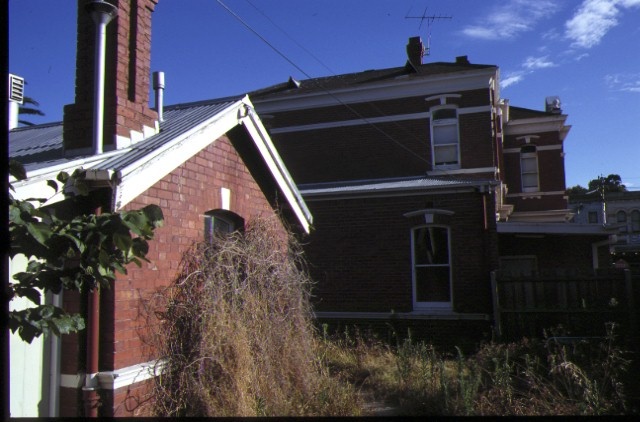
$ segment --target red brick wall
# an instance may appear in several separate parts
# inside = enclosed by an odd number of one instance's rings
[[[312,233],[307,249],[312,275],[317,284],[313,294],[317,311],[407,312],[412,310],[412,276],[410,234],[411,227],[425,223],[402,216],[407,212],[428,208],[437,208],[455,211],[449,222],[451,230],[454,303],[454,310],[462,312],[490,312],[490,271],[496,267],[495,253],[489,245],[494,223],[489,218],[490,230],[484,230],[483,197],[478,193],[443,195],[423,195],[403,197],[347,199],[338,201],[307,201],[318,230]],[[490,209],[487,215],[494,215]]]
[[[155,239],[151,241],[147,257],[151,262],[139,269],[133,265],[128,268],[130,274],[117,280],[113,293],[114,327],[112,327],[114,342],[110,351],[108,346],[103,348],[101,357],[105,369],[116,369],[143,362],[150,358],[140,339],[139,332],[144,321],[138,317],[140,306],[140,298],[145,298],[156,289],[168,285],[175,275],[183,253],[193,242],[204,239],[204,224],[203,215],[207,211],[221,207],[220,187],[231,189],[230,210],[243,217],[247,222],[258,216],[271,217],[276,215],[241,159],[226,138],[222,138],[166,176],[134,201],[127,205],[125,209],[137,209],[149,204],[157,204],[163,209],[165,225],[156,231]]]
[[[143,263],[141,268],[130,264],[127,276],[119,276],[112,289],[101,291],[100,371],[110,371],[149,361],[156,356],[143,342],[145,322],[141,300],[147,298],[157,289],[169,285],[174,278],[184,251],[194,242],[204,239],[204,212],[222,207],[219,188],[224,187],[231,191],[230,210],[243,217],[246,223],[257,217],[277,218],[274,211],[227,137],[223,137],[163,178],[124,208],[128,210],[138,209],[150,204],[159,205],[163,211],[165,220],[164,226],[156,230],[154,239],[149,242],[148,263]],[[73,375],[84,371],[85,356],[84,335],[63,336],[62,373]],[[113,409],[117,409],[118,415],[135,415],[128,410],[135,407],[131,404],[138,399],[132,398],[131,391],[144,387],[137,386],[113,393],[102,391],[103,407],[100,411],[102,415],[109,416]],[[61,414],[65,416],[82,415],[82,403],[77,389],[62,388]],[[80,300],[78,295],[65,295],[65,304],[77,307]]]
[[[397,177],[423,175],[432,169],[430,123],[428,118],[416,120],[410,120],[321,129],[288,133],[271,134],[276,146],[293,177],[299,184],[334,181]],[[440,101],[425,102],[426,95],[399,99],[319,108],[271,113],[274,117],[267,120],[268,129],[273,129],[291,126],[397,115],[428,112],[431,106],[438,105]],[[491,167],[495,165],[491,121],[491,114],[487,112],[460,115],[461,163],[463,168]],[[489,88],[460,92],[462,98],[451,98],[448,102],[463,107],[488,106],[490,99]],[[259,112],[259,100],[256,105]]]

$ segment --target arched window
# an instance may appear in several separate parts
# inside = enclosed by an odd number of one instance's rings
[[[220,209],[205,212],[204,221],[204,236],[206,241],[211,241],[215,236],[219,236],[231,233],[235,231],[244,231],[244,219],[231,211]]]
[[[521,148],[520,161],[521,165],[522,192],[535,192],[540,190],[539,185],[539,178],[537,149],[535,145],[526,145]]]
[[[453,105],[445,108],[432,109],[431,116],[431,133],[433,157],[433,163],[434,167],[442,167],[455,168],[459,167],[460,162],[459,151],[459,134],[457,109]]]
[[[627,221],[627,215],[625,211],[623,210],[619,210],[616,214],[616,221],[619,223],[626,223]]]

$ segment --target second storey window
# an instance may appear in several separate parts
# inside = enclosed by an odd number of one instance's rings
[[[521,148],[521,169],[522,191],[525,192],[532,192],[539,191],[538,157],[536,147],[533,145],[527,145]]]
[[[433,159],[434,167],[459,167],[460,160],[459,155],[459,134],[457,109],[453,108],[440,108],[431,112],[431,127]]]

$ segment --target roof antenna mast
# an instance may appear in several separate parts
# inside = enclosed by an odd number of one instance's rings
[[[425,7],[424,13],[420,16],[410,16],[409,13],[411,9],[407,12],[407,16],[405,16],[405,19],[420,19],[419,31],[422,25],[426,20],[427,24],[427,34],[428,32],[427,40],[427,44],[425,50],[425,55],[430,55],[431,26],[436,20],[452,19],[452,16],[434,15],[427,15],[427,11],[428,7]]]

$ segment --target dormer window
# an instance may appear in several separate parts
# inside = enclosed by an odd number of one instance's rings
[[[431,111],[431,131],[433,162],[434,168],[459,168],[460,163],[459,150],[459,134],[457,109],[455,105],[448,105],[450,106],[434,107]]]
[[[537,149],[535,145],[526,145],[521,148],[521,157],[520,161],[521,165],[522,192],[535,192],[540,190],[539,183],[538,158],[537,153]]]

